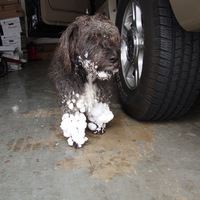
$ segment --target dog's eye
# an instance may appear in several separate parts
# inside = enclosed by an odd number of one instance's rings
[[[97,41],[98,39],[99,38],[95,35],[91,37],[92,42],[93,41]]]

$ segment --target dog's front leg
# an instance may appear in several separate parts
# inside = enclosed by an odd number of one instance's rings
[[[85,137],[85,129],[87,125],[86,120],[86,118],[84,114],[79,112],[74,113],[76,114],[69,114],[67,113],[62,116],[61,128],[63,131],[64,136],[68,138],[68,142],[69,146],[73,146],[76,148],[80,148],[88,139],[89,138]]]
[[[88,123],[88,127],[93,133],[98,134],[103,134],[105,132],[106,124],[107,123],[112,120],[114,116],[112,112],[113,111],[110,111],[108,104],[99,102],[101,103],[96,103],[93,107],[88,113],[88,119],[91,121]]]

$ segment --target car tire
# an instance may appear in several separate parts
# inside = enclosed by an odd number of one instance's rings
[[[194,103],[200,91],[200,33],[187,32],[180,27],[172,11],[169,0],[120,0],[118,6],[116,24],[120,32],[122,41],[121,50],[121,67],[117,76],[118,88],[122,104],[125,110],[137,120],[165,120],[180,117],[188,111]]]
[[[6,60],[4,58],[0,58],[0,77],[2,77],[8,74],[8,66]]]

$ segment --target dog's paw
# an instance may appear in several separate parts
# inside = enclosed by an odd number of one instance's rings
[[[105,128],[99,128],[94,131],[92,132],[95,134],[104,134],[105,132]]]
[[[101,134],[105,133],[105,130],[106,124],[101,124],[103,125],[99,126],[96,124],[92,122],[91,122],[89,123],[88,124],[88,128],[95,134]]]
[[[81,148],[83,145],[88,139],[87,137],[84,137],[82,142],[80,143],[77,142],[72,139],[72,137],[69,137],[67,141],[69,146],[71,146],[75,148],[76,149]]]

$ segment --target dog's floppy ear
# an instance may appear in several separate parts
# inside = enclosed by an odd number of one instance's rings
[[[71,72],[71,59],[74,55],[74,51],[75,51],[77,37],[78,31],[78,25],[74,23],[71,23],[63,33],[60,39],[60,44],[57,50],[59,52],[57,52],[61,60],[61,62],[62,60],[65,68],[66,68],[67,72]]]

